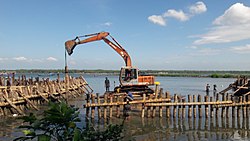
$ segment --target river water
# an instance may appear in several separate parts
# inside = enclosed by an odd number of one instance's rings
[[[181,119],[175,118],[165,118],[165,116],[162,118],[157,117],[153,118],[140,118],[140,113],[138,109],[133,109],[132,114],[130,119],[125,121],[124,128],[124,140],[150,141],[159,140],[176,140],[178,141],[187,140],[191,141],[196,140],[250,140],[249,119],[215,118],[210,119],[202,118],[190,118]],[[217,86],[217,90],[219,91],[227,87],[231,83],[235,81],[235,79],[213,78],[203,78],[181,77],[156,77],[156,81],[160,81],[160,86],[164,91],[169,91],[171,95],[176,94],[184,96],[191,95],[206,95],[205,86],[209,83],[211,91],[209,94],[211,95],[213,94],[212,90],[215,83]],[[11,140],[23,134],[21,132],[17,127],[22,123],[11,116],[7,118],[1,119],[0,124],[0,141],[7,141]],[[115,85],[118,85],[118,76],[114,76],[110,75],[107,76],[103,75],[91,75],[83,74],[84,77],[93,89],[94,93],[98,93],[103,94],[105,90],[104,83],[105,77],[108,77],[111,83],[111,89],[113,89]],[[93,123],[95,126],[99,126],[104,127],[108,123],[118,124],[122,122],[122,119],[116,118],[115,117],[106,121],[103,120],[99,121],[96,118]],[[86,124],[86,123],[83,117],[85,117],[85,111],[82,106],[85,102],[81,99],[75,99],[69,102],[77,106],[76,107],[80,108],[80,115],[84,122],[78,124]],[[74,76],[78,76],[82,74],[72,74]],[[56,76],[52,76],[51,79],[56,79]],[[36,77],[35,74],[31,74],[30,76]],[[42,109],[45,107],[41,107]]]

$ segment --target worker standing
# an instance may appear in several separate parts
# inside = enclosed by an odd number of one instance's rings
[[[105,83],[106,92],[109,92],[110,84],[110,82],[108,78],[106,76]]]
[[[123,115],[125,119],[129,119],[131,110],[131,106],[129,102],[129,99],[125,98],[127,100],[125,101],[126,103],[123,108]]]
[[[130,115],[131,109],[130,101],[133,101],[134,98],[132,93],[128,91],[126,91],[126,94],[124,98],[124,102],[126,102],[126,103],[123,108],[123,115],[125,119],[129,119]]]
[[[209,93],[210,85],[208,83],[206,86],[206,93],[208,94]]]
[[[215,83],[213,86],[214,89],[212,90],[217,91],[217,85]]]

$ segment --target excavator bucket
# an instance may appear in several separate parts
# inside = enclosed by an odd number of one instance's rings
[[[71,55],[73,52],[74,47],[75,49],[76,43],[74,40],[68,40],[70,41],[66,41],[65,44],[65,49],[66,49],[68,54]]]

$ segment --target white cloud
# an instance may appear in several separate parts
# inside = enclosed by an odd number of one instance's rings
[[[194,4],[189,7],[189,12],[183,12],[183,10],[179,10],[171,9],[167,10],[166,12],[161,15],[153,15],[148,17],[148,20],[153,23],[161,26],[165,26],[166,24],[167,18],[174,18],[180,21],[185,22],[183,21],[188,21],[189,19],[197,14],[199,14],[207,11],[206,5],[202,2],[200,1]]]
[[[104,26],[111,26],[113,24],[111,22],[108,22],[104,23]]]
[[[221,50],[212,48],[202,48],[198,50],[197,51],[197,52],[191,54],[191,55],[196,56],[204,56],[217,55],[221,53]]]
[[[50,61],[57,61],[59,60],[53,57],[49,57],[45,60]]]
[[[244,46],[231,47],[231,49],[230,50],[235,53],[245,54],[246,53],[250,53],[250,44],[248,44]]]
[[[250,7],[244,6],[245,5],[241,3],[237,3],[233,5],[229,8],[229,9],[225,11],[223,15],[215,19],[216,20],[212,23],[215,25],[232,25],[232,26],[240,24],[249,24],[250,20]]]
[[[213,23],[214,27],[210,28],[210,30],[206,33],[197,37],[201,38],[193,42],[194,44],[198,45],[202,44],[221,43],[227,43],[244,40],[249,39],[250,39],[250,8],[243,5],[244,4],[237,3],[233,5],[227,10],[226,10],[224,14],[214,20]]]
[[[27,61],[28,59],[24,57],[14,57],[13,59],[16,61]]]
[[[196,46],[189,46],[185,48],[194,49],[198,49],[198,47]]]
[[[173,9],[171,9],[169,10],[163,14],[163,17],[171,17],[181,21],[185,21],[189,20],[189,16],[181,10],[177,11]]]
[[[228,43],[236,41],[238,41],[246,39],[250,39],[250,31],[249,33],[250,28],[250,24],[245,24],[247,25],[243,25],[225,26],[220,26],[212,28],[211,28],[209,32],[205,34],[199,36],[200,39],[199,39],[195,41],[194,40],[194,44],[200,45],[201,44],[221,43]]]
[[[7,58],[0,58],[0,61],[6,61],[10,59]]]
[[[206,6],[203,2],[200,1],[191,6],[189,8],[190,13],[195,14],[199,14],[203,13],[207,11],[207,7]]]
[[[155,24],[162,25],[160,26],[165,26],[166,24],[166,20],[160,15],[151,15],[153,16],[149,16],[148,19],[149,21]]]

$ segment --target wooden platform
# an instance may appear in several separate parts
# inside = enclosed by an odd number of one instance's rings
[[[16,114],[19,115],[23,115],[25,114],[24,110],[31,108],[39,111],[38,105],[39,105],[50,100],[55,101],[61,102],[62,100],[66,100],[70,98],[75,98],[83,95],[92,93],[93,91],[86,81],[83,77],[76,77],[78,78],[69,77],[68,82],[65,80],[60,81],[59,76],[57,80],[52,80],[46,79],[39,80],[39,78],[33,79],[28,79],[28,81],[24,75],[22,78],[14,79],[16,78],[4,78],[0,77],[0,116],[4,116]]]

